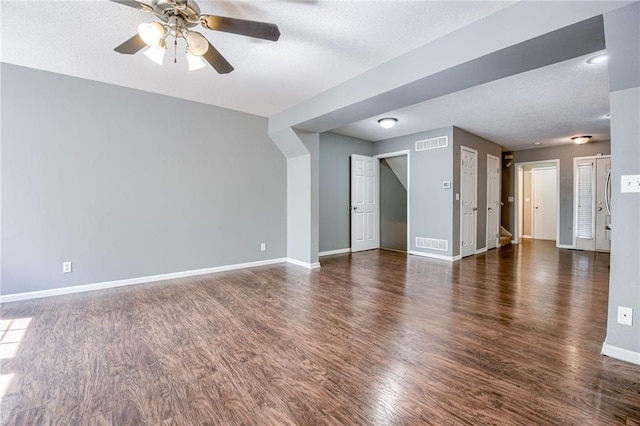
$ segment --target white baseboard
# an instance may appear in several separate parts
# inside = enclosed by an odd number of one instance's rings
[[[316,269],[321,267],[320,263],[318,262],[311,263],[305,262],[290,258],[285,259],[289,263],[309,269]]]
[[[557,244],[556,247],[558,248],[569,249],[573,249],[576,248],[572,245]]]
[[[16,301],[48,297],[113,288],[132,285],[189,277],[201,275],[268,265],[287,262],[287,258],[279,258],[266,260],[208,268],[149,276],[82,285],[45,290],[13,294],[5,295],[0,295],[0,303],[12,302]]]
[[[348,253],[352,250],[349,248],[342,248],[344,249],[340,249],[325,251],[319,253],[319,257],[327,256],[332,255],[339,254]]]
[[[517,244],[517,241],[513,240],[511,240],[512,245],[513,244]]]
[[[485,246],[484,248],[478,249],[475,251],[476,256],[477,254],[481,254],[487,252],[487,248]]]
[[[414,255],[431,258],[448,261],[453,262],[461,259],[461,256],[447,256],[429,253],[425,252],[413,251],[409,251],[409,254]]]
[[[634,364],[640,365],[640,353],[625,349],[610,345],[605,342],[603,345],[601,353],[606,356]]]

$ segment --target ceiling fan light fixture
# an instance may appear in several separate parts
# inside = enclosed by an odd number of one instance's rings
[[[387,118],[382,118],[378,120],[378,124],[382,127],[386,129],[389,129],[395,126],[398,120],[395,118],[389,117],[385,117]]]
[[[152,46],[158,46],[160,43],[160,41],[164,35],[164,27],[160,23],[156,22],[150,23],[143,23],[138,26],[138,34],[147,45]]]
[[[166,49],[159,45],[154,46],[150,46],[144,53],[144,55],[154,62],[159,65],[163,65],[163,60],[165,53]]]
[[[580,145],[585,144],[589,141],[592,136],[588,135],[586,136],[581,136],[573,137],[571,138],[575,144],[576,144]]]
[[[201,56],[197,56],[187,52],[188,70],[191,71],[200,69],[206,67],[206,65]]]
[[[185,38],[187,42],[188,46],[188,51],[191,55],[200,56],[204,55],[207,51],[209,47],[209,43],[205,37],[201,33],[189,31],[186,34]]]

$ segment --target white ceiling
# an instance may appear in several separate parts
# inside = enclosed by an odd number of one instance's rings
[[[264,116],[271,116],[382,63],[508,6],[509,2],[321,1],[197,1],[203,14],[215,14],[278,24],[282,35],[278,42],[263,41],[236,35],[210,31],[200,27],[201,31],[236,69],[229,75],[219,75],[211,68],[188,72],[183,52],[178,52],[178,65],[168,63],[168,53],[162,69],[140,53],[132,56],[116,54],[112,49],[135,34],[139,23],[153,21],[153,15],[106,0],[62,1],[2,0],[2,50],[0,59],[5,62],[168,95]]]
[[[292,0],[270,1],[197,1],[203,14],[215,14],[278,24],[282,35],[276,43],[201,29],[201,31],[235,68],[231,74],[219,75],[211,68],[188,72],[183,52],[178,52],[178,64],[170,63],[168,53],[162,68],[139,53],[133,56],[117,54],[112,49],[134,34],[139,23],[153,21],[153,15],[105,0],[62,1],[58,0],[1,0],[0,61],[172,96],[268,117],[276,114],[383,63],[508,6],[514,2],[474,1],[311,1]],[[383,131],[376,126],[376,117],[339,128],[338,132],[374,141],[452,124],[492,140],[510,149],[528,149],[535,140],[546,144],[570,143],[569,136],[591,134],[597,139],[609,139],[609,122],[601,118],[608,110],[608,79],[605,64],[587,67],[583,57],[486,84],[389,113],[400,120],[395,129]]]
[[[543,147],[571,143],[571,137],[581,135],[593,135],[592,141],[609,140],[610,124],[605,116],[609,111],[609,83],[606,63],[589,64],[585,61],[596,54],[588,55],[480,85],[475,87],[357,122],[334,130],[334,132],[374,141],[415,133],[420,131],[454,125],[495,142],[511,150],[535,148],[533,142],[541,142]],[[383,129],[377,123],[377,119],[386,116],[398,118],[398,124],[392,129]]]

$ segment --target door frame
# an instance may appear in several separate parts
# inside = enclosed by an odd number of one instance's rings
[[[407,243],[406,252],[409,253],[411,248],[410,227],[410,209],[411,205],[410,200],[411,177],[410,168],[410,150],[402,150],[398,151],[391,152],[374,155],[373,157],[379,160],[387,158],[403,156],[406,155],[407,157]],[[378,231],[379,235],[381,235],[380,230],[379,228]],[[378,200],[380,203],[380,198],[378,195]],[[379,227],[382,227],[381,223],[379,223]],[[380,204],[379,202],[378,209],[379,211]]]
[[[474,166],[475,174],[475,193],[476,203],[474,219],[475,223],[475,232],[476,234],[474,240],[473,255],[476,254],[478,242],[477,237],[478,223],[477,205],[478,207],[478,181],[479,177],[478,168],[478,150],[462,145],[460,147],[459,175],[460,182],[459,219],[460,217],[459,230],[459,252],[460,258],[463,258],[462,249],[463,224],[464,220],[463,210],[462,171],[462,151],[466,150],[475,153],[475,162]]]
[[[573,207],[572,218],[573,223],[572,230],[572,248],[577,248],[577,236],[576,231],[577,219],[578,201],[576,196],[577,194],[577,165],[580,160],[594,160],[594,181],[593,183],[595,191],[597,185],[596,164],[597,159],[604,158],[611,159],[611,154],[605,155],[598,155],[575,157],[573,159],[573,186],[572,190],[573,202],[572,209]],[[595,225],[595,205],[596,199],[594,194],[594,227]],[[594,253],[595,251],[595,234],[594,236]]]
[[[520,203],[522,195],[522,180],[519,171],[523,169],[524,166],[539,165],[548,165],[551,163],[555,163],[556,177],[556,247],[561,248],[574,248],[571,246],[561,245],[559,237],[560,231],[560,159],[550,159],[548,160],[542,160],[526,162],[519,162],[514,164],[515,185],[514,198],[514,205],[516,210],[514,216],[514,228],[516,232],[513,236],[513,243],[518,245],[520,236],[520,216],[522,207]]]
[[[496,195],[498,196],[498,213],[497,211],[498,219],[498,228],[497,230],[498,234],[496,244],[496,248],[500,248],[500,225],[502,222],[500,201],[502,192],[502,161],[500,161],[500,157],[496,157],[495,155],[487,154],[487,193],[489,193],[489,158],[494,158],[498,164],[498,191]],[[484,234],[487,240],[485,243],[485,247],[489,250],[489,226],[488,207],[487,210],[487,224]],[[487,205],[489,202],[487,197],[487,199]]]

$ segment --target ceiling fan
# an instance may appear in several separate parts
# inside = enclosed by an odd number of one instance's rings
[[[176,50],[178,37],[184,39],[187,45],[187,58],[189,62],[189,69],[196,69],[206,66],[200,58],[204,58],[218,73],[225,74],[234,70],[233,66],[211,44],[203,35],[189,29],[199,24],[208,29],[273,41],[277,41],[281,35],[277,25],[266,23],[212,15],[201,15],[199,7],[194,0],[152,0],[151,6],[136,0],[111,0],[111,1],[144,11],[153,13],[163,22],[142,23],[138,28],[138,33],[114,49],[117,53],[126,54],[134,54],[147,46],[151,46],[145,53],[149,58],[161,64],[166,48],[166,40],[172,36]]]

